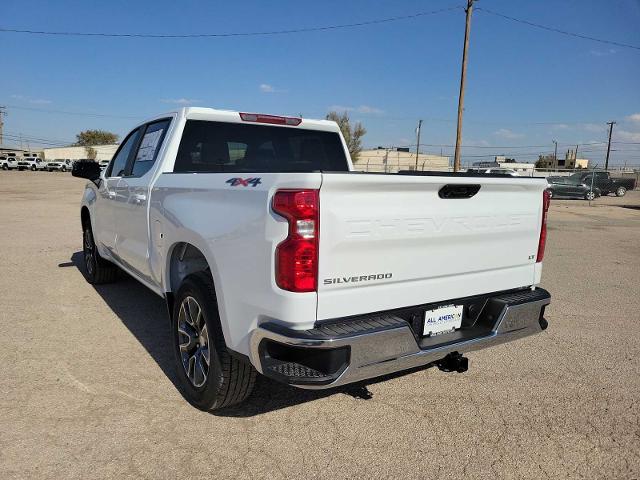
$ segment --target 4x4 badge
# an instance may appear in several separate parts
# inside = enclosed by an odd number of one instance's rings
[[[253,177],[251,178],[245,178],[247,179],[239,178],[233,178],[229,179],[224,183],[227,183],[234,187],[239,186],[246,187],[250,185],[255,188],[257,185],[261,184],[261,177]]]

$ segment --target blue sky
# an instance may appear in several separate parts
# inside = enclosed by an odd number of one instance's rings
[[[0,105],[8,105],[5,129],[8,144],[19,134],[52,142],[73,140],[79,130],[98,127],[123,134],[144,117],[188,104],[238,110],[322,117],[331,108],[346,109],[369,130],[363,142],[368,146],[414,144],[417,119],[424,119],[421,143],[446,146],[455,143],[455,124],[464,24],[463,9],[410,19],[353,28],[285,35],[188,39],[144,39],[30,35],[0,32],[4,75],[0,75]],[[484,160],[480,155],[507,154],[522,160],[534,160],[538,153],[553,151],[552,139],[557,139],[561,154],[572,144],[606,141],[606,121],[615,120],[613,162],[640,165],[640,51],[561,35],[503,19],[479,10],[473,14],[465,109],[464,144],[491,148],[465,148],[463,161]],[[198,2],[194,1],[112,2],[3,0],[0,10],[0,28],[121,33],[215,33],[263,31],[353,23],[462,5],[462,0],[398,1],[361,0],[312,2],[283,0],[272,1]],[[596,37],[640,46],[640,3],[636,0],[529,1],[481,0],[475,5],[537,23]],[[603,144],[580,146],[583,155],[599,163],[604,157]],[[423,151],[452,153],[452,147],[424,146]],[[59,111],[83,113],[73,116]]]

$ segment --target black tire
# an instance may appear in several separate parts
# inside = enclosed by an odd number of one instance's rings
[[[591,191],[585,193],[584,198],[586,200],[592,201],[593,200],[597,197],[596,196],[595,192]]]
[[[214,410],[240,403],[250,395],[255,384],[256,372],[252,365],[230,354],[226,346],[221,326],[213,282],[208,274],[201,272],[187,276],[177,292],[171,319],[173,347],[180,389],[184,397],[193,405],[199,409],[206,411]],[[194,320],[197,330],[185,322],[185,313],[180,311],[194,299],[200,313]],[[198,381],[196,379],[196,364],[200,367]],[[188,373],[193,367],[193,381]],[[206,349],[201,343],[206,336]],[[206,365],[206,354],[209,358],[209,365]]]
[[[88,282],[92,284],[101,284],[114,282],[117,278],[119,273],[118,267],[112,263],[102,258],[98,252],[94,240],[91,227],[90,222],[86,221],[83,226],[83,255],[85,275]]]
[[[7,164],[3,164],[2,169],[4,170],[8,170],[8,168]]]
[[[64,166],[62,166],[61,169],[62,172],[66,172],[66,167]]]
[[[615,195],[618,197],[623,197],[626,193],[627,189],[625,187],[621,186],[619,186],[616,190]]]
[[[34,164],[32,167],[31,165],[31,170],[34,171],[36,171],[36,167]]]

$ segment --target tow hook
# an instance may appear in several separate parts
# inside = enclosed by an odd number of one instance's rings
[[[436,362],[437,367],[444,372],[452,372],[463,373],[467,371],[469,364],[469,360],[461,354],[457,352],[452,352],[442,359]]]

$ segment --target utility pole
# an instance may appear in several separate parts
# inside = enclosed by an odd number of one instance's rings
[[[611,143],[613,127],[616,123],[615,121],[610,121],[612,122],[607,122],[607,125],[609,125],[609,130],[608,143],[606,157],[605,164],[605,168],[606,172],[608,170],[608,166],[610,154]]]
[[[417,129],[417,135],[416,156],[415,169],[417,172],[418,168],[418,161],[419,155],[420,141],[421,127],[423,120],[419,120],[418,126]]]
[[[577,168],[578,150],[579,145],[577,143],[574,156],[574,168]]]
[[[557,147],[558,143],[557,140],[552,140],[555,146],[554,151],[554,168],[558,169],[557,156]]]
[[[453,168],[455,173],[460,170],[460,152],[462,132],[462,120],[464,105],[464,97],[466,74],[468,45],[469,45],[470,26],[474,0],[467,0],[466,17],[466,21],[464,41],[461,75],[459,96],[457,122],[456,145],[455,149],[454,164]]]
[[[0,106],[0,145],[3,145],[3,127],[4,125],[3,118],[6,114],[6,107],[4,106]]]

